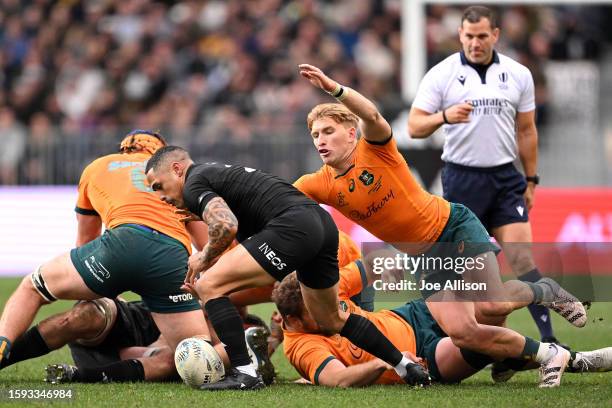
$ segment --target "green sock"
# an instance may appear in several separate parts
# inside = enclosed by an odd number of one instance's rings
[[[535,360],[539,350],[540,346],[540,342],[528,337],[525,337],[525,345],[520,357],[529,360]]]

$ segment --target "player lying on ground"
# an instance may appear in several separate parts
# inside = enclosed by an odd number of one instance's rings
[[[11,356],[4,362],[5,366],[27,359],[37,357],[69,344],[76,367],[66,364],[55,364],[47,367],[47,382],[142,381],[158,381],[176,378],[173,353],[160,335],[150,312],[142,302],[126,302],[104,298],[95,301],[79,302],[70,311],[50,317],[33,327],[15,342]],[[269,359],[267,340],[269,332],[264,323],[255,316],[243,316],[247,344],[257,359],[259,371],[265,383],[270,385],[275,375],[274,368]],[[344,233],[339,232],[338,260],[343,266],[361,257],[359,249],[353,240]],[[244,291],[235,293],[243,306],[271,301],[272,287]],[[229,360],[213,329],[209,327],[212,342],[228,368]],[[354,303],[367,310],[373,309],[372,299],[363,293],[353,298]],[[137,359],[145,369],[146,376],[140,371],[131,369],[134,365],[123,364],[115,365],[119,361]],[[255,331],[246,326],[260,326]]]
[[[304,306],[299,285],[293,273],[274,288],[273,298],[281,314],[285,338],[284,349],[288,359],[305,380],[317,385],[345,387],[375,384],[399,384],[403,382],[386,363],[350,343],[346,338],[322,335],[318,326]],[[392,310],[384,310],[374,313],[363,311],[349,299],[358,294],[367,283],[362,280],[364,266],[358,261],[340,269],[339,297],[341,309],[363,315],[376,325],[400,350],[418,356],[427,367],[434,381],[448,383],[458,382],[474,374],[494,360],[488,356],[457,347],[434,320],[422,298]],[[566,369],[572,372],[599,372],[612,370],[612,347],[592,351],[572,353]],[[508,359],[503,362],[519,370],[539,366],[523,359]],[[497,381],[506,381],[507,377],[493,377]]]
[[[166,144],[158,133],[137,130],[127,135],[120,144],[120,153],[99,158],[85,168],[80,180],[76,210],[78,225],[76,248],[47,262],[25,278],[6,303],[0,319],[0,361],[8,358],[12,343],[27,330],[40,307],[58,299],[91,300],[104,297],[113,298],[125,291],[131,290],[141,295],[159,329],[172,350],[184,338],[209,334],[199,303],[193,297],[182,292],[181,287],[186,274],[188,257],[191,252],[191,239],[174,208],[160,201],[145,184],[144,168],[151,155]],[[206,227],[203,223],[192,223],[189,227],[197,236],[201,236]],[[117,362],[117,364],[130,364],[146,375],[146,369],[139,361]],[[102,224],[106,226],[106,231],[100,236]]]
[[[339,333],[389,363],[408,383],[424,385],[429,384],[429,376],[421,367],[408,359],[370,322],[361,316],[340,311],[337,306],[338,258],[338,229],[327,212],[288,183],[278,178],[251,168],[218,163],[194,164],[185,149],[169,146],[159,150],[148,162],[145,171],[150,185],[163,201],[188,210],[205,221],[208,226],[209,238],[204,250],[191,257],[185,287],[202,300],[209,319],[220,339],[224,343],[233,368],[224,379],[216,383],[201,385],[202,390],[239,389],[260,389],[263,385],[250,361],[246,348],[239,314],[227,296],[233,292],[247,288],[269,286],[296,269],[301,284],[306,306],[325,331],[330,334]],[[224,254],[235,238],[241,243]]]
[[[68,344],[71,350],[75,366],[68,364],[55,364],[47,366],[47,382],[152,381],[170,380],[176,377],[173,352],[162,338],[150,312],[142,301],[126,302],[116,299],[103,298],[92,301],[80,301],[69,311],[52,316],[35,325],[15,341],[10,356],[0,363],[2,368],[29,359],[45,355]],[[268,349],[267,339],[269,331],[259,317],[246,314],[246,306],[271,301],[272,287],[243,291],[233,294],[245,311],[243,319],[245,329],[259,326],[258,330],[249,330],[246,335],[247,344],[257,358],[259,369],[265,383],[270,385],[275,375],[274,369],[268,357],[272,354]],[[338,260],[342,266],[360,258],[360,252],[354,241],[343,232],[339,232]],[[212,341],[225,364],[229,368],[229,360],[213,329],[209,327]],[[365,304],[361,294],[352,300],[366,311],[373,307],[370,297]],[[275,345],[272,351],[282,342],[282,330]]]
[[[160,334],[150,311],[142,301],[127,302],[120,299],[101,298],[91,301],[79,301],[71,310],[51,316],[31,328],[15,341],[10,356],[2,361],[2,368],[25,360],[42,356],[67,344],[70,348],[75,365],[63,364],[49,365],[46,370],[46,381],[53,383],[60,382],[112,382],[135,381],[164,381],[178,379],[174,362],[174,353]],[[247,343],[259,361],[267,352],[266,336],[269,330],[263,327],[249,327],[246,332]],[[213,344],[226,366],[230,365],[223,346],[213,335]]]
[[[502,283],[495,254],[498,248],[489,242],[489,235],[477,218],[466,206],[449,202],[424,190],[411,173],[394,140],[391,127],[371,101],[356,91],[342,86],[314,66],[302,63],[299,67],[300,74],[314,85],[335,97],[340,103],[321,104],[314,107],[307,117],[307,124],[314,144],[324,164],[318,172],[301,177],[294,185],[317,202],[330,205],[380,239],[411,255],[422,255],[433,259],[448,256],[470,258],[480,257],[485,260],[483,269],[471,268],[461,275],[452,270],[438,270],[428,273],[418,270],[415,280],[438,285],[443,289],[426,289],[421,292],[434,318],[458,347],[492,355],[499,359],[512,357],[534,359],[545,366],[548,371],[562,369],[570,357],[569,352],[552,344],[539,342],[504,327],[506,317],[511,311],[535,303],[550,307],[578,328],[584,326],[587,320],[586,311],[581,303],[551,279],[543,279],[533,283],[514,280]],[[486,283],[488,290],[474,294],[442,288],[449,282],[453,284],[458,281]],[[541,386],[557,386],[545,376],[541,378]],[[360,128],[362,137],[357,137]]]

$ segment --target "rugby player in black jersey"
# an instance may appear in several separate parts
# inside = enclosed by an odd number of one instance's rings
[[[338,306],[338,230],[331,217],[326,211],[287,182],[279,178],[251,168],[219,163],[194,164],[186,150],[176,146],[168,146],[159,150],[148,162],[145,170],[149,184],[162,200],[179,208],[188,210],[209,225],[209,240],[203,250],[190,257],[184,288],[202,300],[210,321],[227,351],[232,368],[224,380],[213,384],[204,384],[199,388],[208,390],[231,389],[257,389],[264,386],[252,365],[246,348],[240,315],[227,296],[232,292],[250,287],[267,286],[296,270],[306,308],[315,320],[318,331],[328,335],[339,334],[392,366],[407,383],[415,385],[429,385],[430,379],[425,369],[408,359],[370,322],[361,316],[340,310]],[[240,243],[227,251],[234,239]]]

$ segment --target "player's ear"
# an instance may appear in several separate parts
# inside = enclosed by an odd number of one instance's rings
[[[499,37],[500,31],[500,29],[499,28],[495,28],[493,31],[492,36],[493,34],[493,43],[497,43]]]
[[[184,169],[183,170],[183,166],[181,162],[172,162],[171,165],[172,172],[177,176],[180,177],[182,177]]]
[[[348,129],[349,135],[349,137],[352,142],[357,136],[357,129],[355,127],[351,127]]]

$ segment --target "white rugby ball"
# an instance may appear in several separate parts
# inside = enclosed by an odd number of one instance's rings
[[[175,351],[175,365],[178,373],[185,383],[190,386],[195,387],[208,383],[214,383],[224,378],[225,372],[223,363],[218,353],[210,343],[202,339],[195,337],[185,339],[178,344]]]

